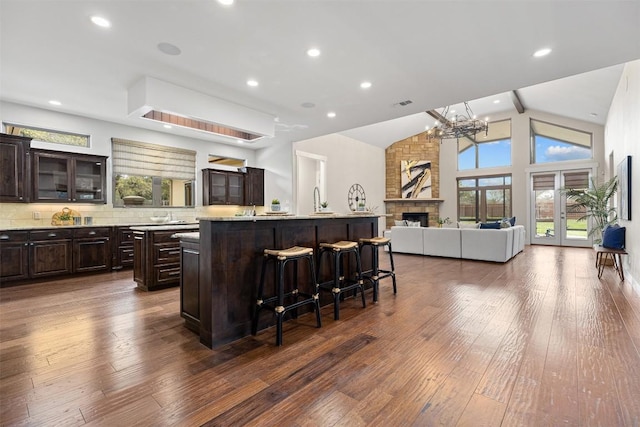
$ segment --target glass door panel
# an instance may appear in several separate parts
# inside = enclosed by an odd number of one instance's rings
[[[54,200],[67,201],[71,200],[70,196],[69,179],[69,163],[67,158],[41,155],[36,155],[36,170],[37,176],[35,181],[36,187],[36,199],[41,201],[48,200]]]
[[[76,159],[75,166],[75,188],[76,192],[75,197],[77,201],[94,201],[103,199],[102,188],[102,162],[92,161],[88,161]]]
[[[588,222],[584,220],[579,220],[586,212],[577,208],[564,194],[562,189],[571,188],[585,188],[589,181],[589,170],[577,171],[551,172],[531,175],[532,221],[532,244],[538,244],[568,246],[591,246],[591,241],[587,235]]]

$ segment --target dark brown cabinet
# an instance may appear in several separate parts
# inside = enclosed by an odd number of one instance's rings
[[[4,282],[27,279],[29,276],[29,260],[28,256],[29,242],[29,231],[4,231],[0,233],[0,282]]]
[[[29,202],[28,187],[28,174],[30,167],[29,157],[30,155],[30,143],[31,139],[23,137],[4,134],[0,134],[0,202]]]
[[[186,227],[170,230],[156,230],[152,227],[145,231],[134,230],[134,278],[139,288],[147,291],[179,285],[180,275],[180,241],[173,236],[179,232],[191,232],[198,231],[198,225],[191,228]]]
[[[133,266],[134,260],[134,241],[133,232],[129,226],[118,226],[114,228],[114,237],[113,268],[116,269]]]
[[[244,205],[244,174],[239,172],[233,172],[208,169],[203,169],[203,205]]]
[[[245,173],[210,169],[202,169],[203,195],[203,205],[241,205],[245,206],[256,205],[264,206],[264,170],[257,168],[251,168],[247,167]]]
[[[94,227],[90,228],[82,228],[74,229],[73,238],[73,272],[79,272],[102,271],[111,269],[112,253],[110,241],[111,231],[111,227]]]
[[[35,278],[48,276],[68,274],[72,272],[72,229],[67,229],[55,230],[34,231],[30,232],[29,254],[29,274],[30,278]]]
[[[31,202],[37,202],[106,203],[106,157],[45,150],[31,150],[32,164],[32,187]]]
[[[71,227],[29,230],[0,230],[0,284],[17,281],[45,277],[82,273],[108,271],[112,268],[112,264],[114,249],[112,243],[113,228],[109,226],[101,227]]]
[[[247,167],[244,183],[244,204],[248,206],[255,205],[260,206],[264,206],[264,169]]]
[[[180,243],[180,286],[181,290],[180,295],[181,317],[185,318],[185,323],[186,327],[199,334],[200,323],[199,294],[199,239],[189,239],[183,238]]]

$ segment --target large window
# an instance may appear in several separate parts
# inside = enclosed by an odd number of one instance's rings
[[[112,140],[114,193],[113,198],[113,206],[140,207],[183,206],[194,206],[193,187],[193,182],[195,178],[195,151],[181,149],[113,138]]]
[[[4,123],[5,133],[12,135],[27,137],[37,141],[82,147],[89,147],[90,139],[88,135],[79,134],[25,126],[21,126],[8,123]]]
[[[531,163],[545,163],[572,160],[592,159],[592,134],[587,132],[572,129],[537,120],[531,119],[530,123],[531,137]]]
[[[476,137],[466,137],[458,139],[458,170],[464,170],[507,166],[511,166],[511,124],[510,120],[504,120],[490,123],[487,133],[481,133],[474,136]]]
[[[471,224],[479,222],[496,221],[512,216],[511,175],[502,175],[498,176],[493,176],[466,178],[458,178],[458,221],[462,223],[469,223]]]

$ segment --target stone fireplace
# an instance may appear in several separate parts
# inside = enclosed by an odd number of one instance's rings
[[[424,132],[394,143],[385,150],[386,172],[385,176],[386,186],[385,210],[388,215],[386,227],[389,228],[394,225],[396,220],[403,220],[403,214],[427,214],[427,224],[431,226],[437,226],[440,204],[443,200],[439,198],[440,141],[436,139],[429,140]],[[401,164],[402,160],[425,160],[431,162],[431,198],[412,198],[402,199],[402,193]]]

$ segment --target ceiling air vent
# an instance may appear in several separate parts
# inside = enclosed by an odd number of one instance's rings
[[[393,104],[393,107],[404,106],[406,106],[413,103],[411,100],[406,100]]]

